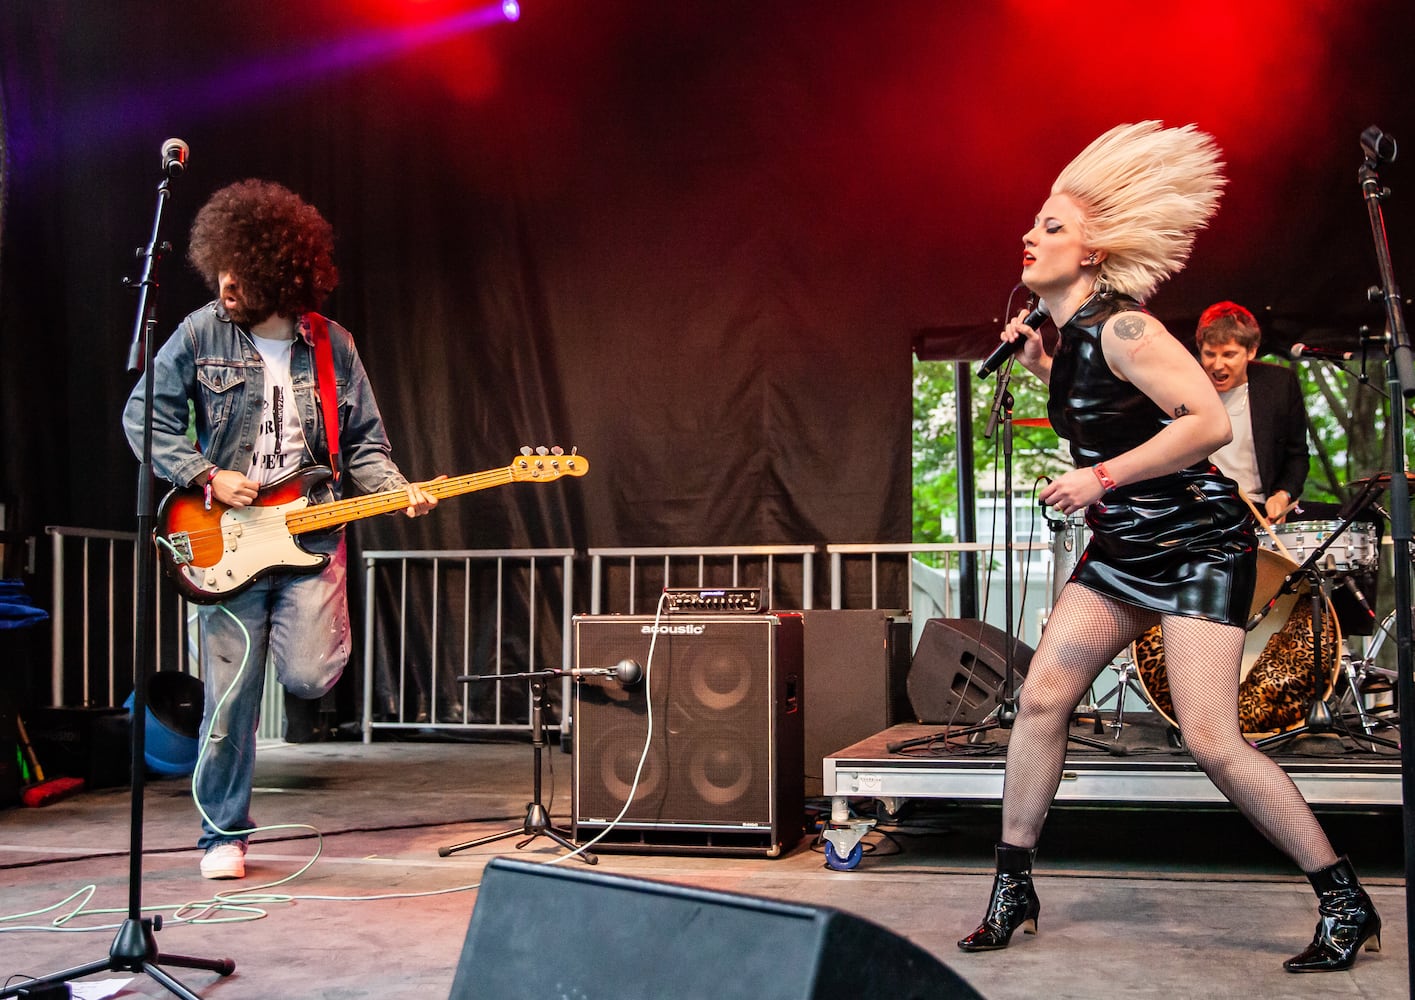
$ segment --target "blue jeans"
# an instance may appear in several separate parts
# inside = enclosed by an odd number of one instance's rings
[[[335,538],[325,538],[307,547],[332,556],[319,574],[299,575],[280,573],[264,578],[220,605],[200,607],[198,615],[203,658],[205,707],[199,745],[201,754],[195,779],[197,797],[211,820],[204,819],[198,846],[205,848],[227,841],[248,839],[245,832],[255,826],[250,814],[257,733],[268,659],[274,664],[277,679],[291,693],[304,698],[320,698],[334,686],[347,662],[350,649],[350,630],[346,586],[346,551],[342,532]],[[218,719],[217,706],[234,682],[236,686],[226,698]],[[241,626],[249,633],[249,653]]]

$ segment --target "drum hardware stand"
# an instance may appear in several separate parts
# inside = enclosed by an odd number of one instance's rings
[[[1087,706],[1078,707],[1077,717],[1082,719],[1094,716],[1094,734],[1102,735],[1107,724],[1113,731],[1113,741],[1119,741],[1124,725],[1125,698],[1128,694],[1130,685],[1137,675],[1137,671],[1133,658],[1127,653],[1123,653],[1118,665],[1113,662],[1110,666],[1116,671],[1117,681],[1114,688],[1095,701],[1092,687],[1092,702]],[[1100,716],[1101,709],[1113,696],[1116,700],[1114,714],[1110,722],[1104,723]]]
[[[1340,529],[1332,534],[1318,546],[1302,565],[1288,575],[1265,607],[1249,621],[1249,628],[1253,627],[1267,615],[1283,595],[1296,592],[1297,583],[1304,578],[1308,581],[1313,650],[1312,676],[1318,680],[1319,691],[1327,672],[1323,669],[1323,626],[1324,606],[1328,599],[1327,583],[1317,566],[1323,553],[1351,522],[1352,518],[1347,518]],[[1319,694],[1308,707],[1306,719],[1303,723],[1266,737],[1253,741],[1252,746],[1261,750],[1285,743],[1299,736],[1329,733],[1334,730],[1334,716],[1326,698]]]
[[[1287,594],[1295,594],[1298,583],[1304,579],[1308,582],[1313,648],[1313,676],[1320,684],[1327,673],[1323,665],[1323,622],[1324,608],[1329,598],[1327,580],[1318,567],[1328,548],[1344,533],[1368,505],[1379,486],[1373,477],[1350,502],[1337,530],[1329,534],[1296,569],[1289,573],[1264,607],[1249,620],[1246,627],[1250,631],[1271,612],[1280,598]],[[1327,700],[1319,695],[1309,707],[1304,723],[1252,742],[1260,750],[1284,743],[1299,736],[1333,732],[1335,719]]]
[[[546,745],[543,708],[547,678],[574,673],[566,670],[549,669],[538,671],[490,675],[461,675],[454,679],[459,682],[489,681],[498,682],[516,679],[530,680],[533,776],[532,781],[532,799],[527,808],[527,814],[521,825],[504,831],[453,845],[438,848],[439,857],[446,857],[456,852],[497,842],[517,836],[525,836],[523,840],[515,845],[519,851],[539,837],[544,836],[590,865],[597,864],[598,858],[589,852],[578,850],[567,832],[553,826],[542,800],[542,751]]]
[[[1355,661],[1347,654],[1342,657],[1343,662],[1342,669],[1348,685],[1347,692],[1337,701],[1338,707],[1350,695],[1366,740],[1398,749],[1398,744],[1373,736],[1377,727],[1394,725],[1389,719],[1375,719],[1363,703],[1365,679],[1370,672],[1377,672],[1392,681],[1396,679],[1396,673],[1372,666],[1370,657],[1363,657],[1358,668]]]

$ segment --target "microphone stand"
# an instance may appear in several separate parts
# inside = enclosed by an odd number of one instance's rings
[[[1403,400],[1415,398],[1415,369],[1412,365],[1412,346],[1396,283],[1380,203],[1390,192],[1381,183],[1377,168],[1381,163],[1394,161],[1397,152],[1395,140],[1373,125],[1360,135],[1364,156],[1358,176],[1368,214],[1382,285],[1370,290],[1371,298],[1380,297],[1384,303],[1390,337],[1387,356],[1388,414],[1386,433],[1390,446],[1391,534],[1394,550],[1395,628],[1397,663],[1397,696],[1400,706],[1400,731],[1405,874],[1406,886],[1415,882],[1415,710],[1415,683],[1412,679],[1412,602],[1411,551],[1412,531],[1409,484],[1406,473]],[[1415,996],[1415,936],[1407,936],[1408,991]],[[1405,892],[1407,927],[1415,921],[1415,897]]]
[[[1012,461],[1013,449],[1013,412],[1014,398],[1010,390],[1011,374],[1016,354],[1009,356],[998,371],[990,413],[983,436],[990,440],[1001,422],[1004,475],[1004,530],[1006,534],[1004,568],[1004,601],[1006,621],[1006,637],[1003,684],[997,695],[999,704],[984,721],[976,725],[956,730],[946,730],[942,738],[949,739],[965,736],[973,738],[984,732],[999,728],[1010,731],[1017,715],[1015,672],[1016,648],[1019,641],[1014,630],[1013,579],[1013,558],[1014,554]],[[940,737],[936,734],[888,744],[885,749],[891,753],[937,741]],[[1121,749],[1101,741],[1068,733],[1068,740],[1112,754],[1120,754]]]
[[[1005,534],[1004,597],[1007,642],[1005,652],[1003,685],[998,695],[999,705],[996,715],[996,723],[1001,728],[1010,729],[1016,717],[1015,674],[1015,648],[1017,640],[1014,629],[1013,584],[1013,564],[1014,546],[1012,462],[1013,450],[1013,412],[1014,398],[1010,390],[1011,375],[1015,358],[1014,354],[998,374],[989,417],[983,437],[991,440],[1000,420],[1003,428],[1002,447],[1004,462],[1004,530]]]
[[[162,215],[172,180],[182,172],[183,163],[167,162],[165,179],[158,185],[156,209],[149,242],[138,251],[144,262],[138,286],[138,304],[127,368],[130,373],[145,373],[143,440],[137,494],[137,522],[134,675],[131,742],[129,888],[128,912],[114,939],[107,958],[0,989],[0,998],[39,994],[48,988],[99,972],[144,972],[182,1000],[201,999],[160,967],[161,963],[230,975],[235,970],[235,961],[159,954],[154,935],[161,927],[161,916],[142,917],[143,813],[147,671],[154,654],[154,615],[156,599],[155,548],[151,540],[155,523],[155,482],[152,461],[152,436],[154,401],[152,370],[155,347],[157,268],[162,254],[170,250],[170,244],[158,242]]]
[[[1304,579],[1308,581],[1313,649],[1312,675],[1321,693],[1326,673],[1323,667],[1323,615],[1328,596],[1325,581],[1318,567],[1324,554],[1368,506],[1379,486],[1378,477],[1373,477],[1347,507],[1350,513],[1343,517],[1338,528],[1330,533],[1299,566],[1288,574],[1264,607],[1251,618],[1248,624],[1249,631],[1269,614],[1284,595],[1296,593],[1297,586]],[[1260,750],[1289,741],[1298,736],[1332,731],[1334,719],[1330,708],[1320,692],[1309,707],[1305,723],[1254,741],[1252,745]],[[1395,749],[1396,743],[1367,734],[1366,740]]]
[[[499,682],[517,679],[530,680],[533,772],[532,797],[522,824],[498,833],[453,845],[438,848],[439,857],[446,857],[456,852],[493,843],[516,836],[525,836],[524,840],[515,845],[518,850],[524,848],[538,837],[544,836],[572,853],[578,850],[566,831],[560,830],[551,823],[548,812],[542,801],[542,752],[546,744],[543,714],[546,679],[573,673],[562,668],[517,673],[485,675],[477,674],[457,676],[455,680],[462,683],[481,681]],[[576,856],[589,865],[597,865],[598,857],[586,851],[578,851]]]

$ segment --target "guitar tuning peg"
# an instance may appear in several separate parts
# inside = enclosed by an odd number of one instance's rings
[[[549,450],[544,446],[540,446],[535,449],[537,455],[544,456],[549,454]]]
[[[520,454],[523,456],[529,456],[532,454],[532,450],[530,446],[522,446],[520,449]]]
[[[551,454],[558,456],[565,454],[563,450],[560,446],[552,446],[550,450]]]

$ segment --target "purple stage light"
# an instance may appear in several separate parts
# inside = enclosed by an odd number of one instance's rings
[[[509,21],[517,21],[520,16],[520,6],[517,0],[503,0],[501,7],[503,16]]]

